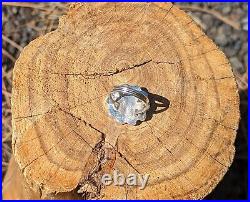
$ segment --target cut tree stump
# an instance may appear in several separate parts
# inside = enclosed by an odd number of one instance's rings
[[[236,83],[228,60],[213,42],[206,36],[189,16],[171,3],[94,3],[87,4],[78,3],[72,4],[67,15],[61,18],[58,29],[38,38],[25,47],[15,65],[14,72],[12,105],[13,117],[13,152],[21,172],[28,186],[42,198],[56,198],[145,199],[201,199],[212,191],[227,171],[232,162],[235,150],[234,144],[239,118],[239,100]],[[150,119],[136,126],[120,125],[108,116],[105,99],[114,86],[125,83],[134,84],[146,88],[150,93],[159,95],[170,101],[168,109],[159,113],[154,113]],[[99,180],[104,173],[112,173],[115,169],[126,175],[130,173],[150,174],[146,188],[142,190],[135,186],[103,186]]]

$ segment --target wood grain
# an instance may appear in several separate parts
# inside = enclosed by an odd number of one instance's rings
[[[239,119],[239,100],[236,84],[228,60],[218,48],[200,29],[190,17],[171,3],[104,3],[86,4],[78,3],[72,5],[68,15],[61,17],[58,29],[33,41],[24,49],[15,65],[12,103],[13,121],[13,151],[18,164],[29,186],[35,190],[39,190],[45,196],[75,191],[87,185],[95,191],[81,194],[86,198],[119,199],[198,199],[205,197],[218,183],[231,165],[235,151],[234,142]],[[170,106],[166,111],[156,114],[149,120],[137,126],[119,125],[108,116],[105,100],[112,87],[123,83],[131,83],[147,88],[150,92],[164,97],[170,101]],[[143,190],[133,187],[101,186],[99,181],[102,174],[111,172],[116,169],[123,173],[137,173],[150,175],[148,186]]]

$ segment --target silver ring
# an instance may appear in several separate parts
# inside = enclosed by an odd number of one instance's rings
[[[149,103],[149,100],[146,94],[142,92],[141,88],[140,90],[135,89],[134,86],[133,86],[126,84],[122,84],[124,85],[116,86],[115,86],[113,90],[112,89],[111,93],[117,93],[115,92],[119,93],[119,95],[118,97],[114,99],[115,98],[110,97],[111,99],[114,103],[121,99],[122,97],[127,96],[134,96],[141,100],[147,104]]]
[[[140,88],[139,86],[126,84],[121,84],[123,85],[115,86],[113,89],[110,93],[107,100],[110,115],[119,122],[123,124],[127,123],[135,126],[137,121],[144,121],[146,118],[146,112],[149,108],[150,106],[148,97],[148,93]]]

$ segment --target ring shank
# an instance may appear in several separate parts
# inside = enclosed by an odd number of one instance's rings
[[[115,100],[113,100],[111,96],[110,96],[112,100],[112,101],[116,102],[122,98],[122,97],[129,96],[134,96],[141,100],[146,104],[150,103],[149,102],[149,100],[147,96],[141,91],[137,90],[126,84],[122,85],[113,87],[115,88],[110,92],[113,93],[117,92],[121,95]]]

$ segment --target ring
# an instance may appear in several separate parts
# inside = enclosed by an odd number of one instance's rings
[[[131,125],[136,125],[137,121],[144,121],[146,118],[146,112],[150,107],[150,105],[148,97],[148,93],[140,88],[139,86],[126,84],[121,84],[123,85],[115,86],[113,89],[110,93],[107,99],[109,113],[114,119],[120,123],[124,124],[127,123]]]

